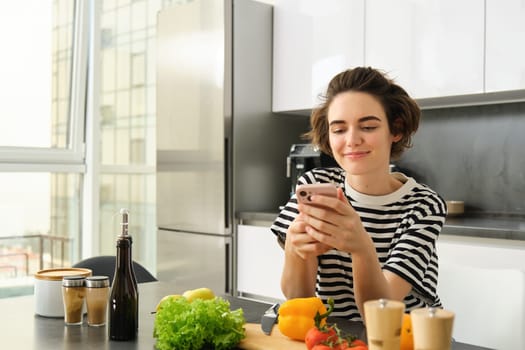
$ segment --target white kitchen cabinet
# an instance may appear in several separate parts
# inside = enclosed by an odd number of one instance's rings
[[[445,308],[455,312],[453,337],[458,341],[496,349],[525,349],[525,337],[523,333],[525,326],[525,241],[518,241],[456,236],[442,235],[437,244],[440,265],[438,287],[438,293]]]
[[[364,36],[364,0],[351,1],[342,0],[315,1],[311,0],[275,0],[274,8],[273,105],[273,112],[308,110],[319,104],[319,94],[324,92],[329,81],[334,75],[346,69],[363,64]]]
[[[525,89],[525,2],[522,0],[486,0],[486,92],[494,92],[512,90]]]
[[[479,93],[483,93],[484,19],[484,1],[474,0],[457,1],[453,0],[430,0],[424,1],[402,0],[395,1],[385,0],[366,0],[365,37],[365,64],[386,71],[415,98],[429,98]]]
[[[467,0],[458,2],[453,0],[428,0],[424,1],[404,0],[360,0],[356,1],[334,0],[319,2],[311,0],[275,0],[274,21],[273,111],[308,115],[320,101],[318,97],[324,90],[331,77],[342,70],[361,65],[370,66],[384,70],[402,86],[417,100],[422,108],[432,108],[525,101],[525,46],[521,44],[525,35],[525,7],[522,0]]]
[[[256,299],[279,302],[285,299],[281,291],[280,284],[282,269],[284,262],[284,252],[278,243],[276,237],[271,231],[269,227],[248,225],[237,225],[237,293],[244,296]]]

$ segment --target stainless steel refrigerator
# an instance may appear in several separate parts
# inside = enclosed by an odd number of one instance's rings
[[[195,0],[180,3],[158,13],[157,62],[157,273],[158,279],[175,281],[183,289],[207,286],[220,293],[231,292],[235,282],[235,211],[275,211],[287,200],[289,183],[285,173],[286,158],[290,145],[299,140],[299,135],[306,129],[306,119],[296,116],[277,116],[271,113],[272,55],[272,6],[252,0]]]

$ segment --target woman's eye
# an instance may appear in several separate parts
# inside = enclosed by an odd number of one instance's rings
[[[361,128],[365,131],[372,131],[378,128],[376,127],[378,126],[364,126]]]
[[[335,134],[340,134],[344,132],[344,129],[332,129],[332,133]]]

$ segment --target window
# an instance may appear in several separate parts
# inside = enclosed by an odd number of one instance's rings
[[[82,170],[83,160],[83,135],[84,87],[78,81],[85,80],[85,64],[80,58],[84,49],[79,41],[74,41],[76,36],[80,37],[84,33],[81,20],[75,21],[75,11],[79,17],[83,10],[75,7],[75,2],[68,0],[29,0],[22,2],[0,2],[0,37],[4,46],[9,54],[0,55],[0,71],[2,75],[0,82],[0,98],[2,105],[0,116],[0,160],[4,163],[48,163],[76,165],[76,171]]]
[[[30,278],[36,271],[45,268],[69,266],[71,259],[78,255],[78,246],[80,227],[81,174],[73,173],[27,172],[1,172],[0,177],[0,213],[2,224],[2,232],[0,239],[0,286],[13,284],[15,279],[23,279],[30,284]]]
[[[25,290],[32,281],[32,275],[41,268],[68,266],[80,255],[81,196],[83,183],[84,161],[83,147],[86,74],[87,70],[87,40],[80,40],[86,35],[87,11],[72,0],[26,0],[22,2],[12,1],[0,1],[0,37],[4,50],[0,58],[0,102],[0,220],[2,224],[0,235],[0,297],[7,293],[17,293],[4,287],[16,285]]]
[[[120,228],[118,211],[124,207],[130,209],[130,231],[134,239],[133,257],[155,273],[156,224],[155,219],[155,74],[156,18],[158,10],[171,4],[171,0],[107,0],[101,1],[55,0],[0,1],[0,38],[6,45],[5,54],[0,55],[0,102],[0,218],[4,228],[0,233],[0,297],[13,292],[3,290],[2,286],[19,284],[19,280],[33,281],[33,274],[40,268],[70,266],[81,258],[99,254],[115,254],[115,239]],[[31,290],[25,282],[21,284],[24,291]]]

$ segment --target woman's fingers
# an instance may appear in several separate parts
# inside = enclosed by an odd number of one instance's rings
[[[303,259],[307,259],[311,255],[317,256],[326,252],[332,248],[325,244],[320,242],[313,237],[307,233],[308,224],[302,220],[307,220],[309,218],[305,215],[303,215],[301,220],[295,220],[289,227],[287,240],[291,245],[296,254]]]

